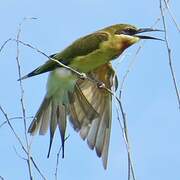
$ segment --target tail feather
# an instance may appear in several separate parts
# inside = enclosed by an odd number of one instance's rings
[[[19,79],[18,80],[18,81],[26,79],[30,77],[35,76],[39,74],[43,73],[45,72],[41,72],[41,67],[43,66],[41,66],[37,68],[28,74],[24,76]]]
[[[51,102],[50,99],[47,103],[45,109],[44,107],[44,112],[42,113],[42,117],[40,118],[42,118],[40,127],[39,132],[40,135],[42,135],[46,134],[47,131],[49,126],[49,122],[51,117],[52,110],[51,112]]]
[[[35,135],[39,129],[41,125],[43,122],[42,117],[43,119],[43,114],[45,109],[46,111],[48,107],[50,102],[50,99],[45,97],[40,107],[35,116],[28,129],[28,132],[32,134],[30,135]],[[41,129],[41,134],[42,134],[46,133],[44,131],[43,133]]]
[[[56,110],[57,106],[56,108],[54,101],[52,101],[51,106],[51,111],[50,126],[50,140],[48,153],[47,157],[49,158],[52,144],[55,131],[57,126],[57,121]]]
[[[51,71],[57,67],[57,63],[54,61],[50,60],[49,59],[46,63],[40,66],[28,74],[19,79],[18,78],[18,82],[20,80],[28,79],[27,78],[41,74],[46,72]]]
[[[60,132],[62,145],[62,158],[64,158],[64,147],[65,139],[66,123],[67,123],[66,118],[67,116],[66,111],[67,113],[66,108],[66,106],[64,105],[59,105],[57,111],[57,118],[58,116],[57,121]]]
[[[50,141],[48,153],[47,157],[49,157],[53,140],[54,134],[57,127],[58,126],[60,131],[62,146],[62,157],[64,157],[64,143],[65,139],[66,123],[67,110],[65,106],[61,104],[57,104],[57,101],[52,97],[45,97],[37,113],[36,114],[34,119],[30,125],[28,131],[31,135],[35,135],[38,131],[39,129],[39,134],[44,135],[47,131],[50,125]]]

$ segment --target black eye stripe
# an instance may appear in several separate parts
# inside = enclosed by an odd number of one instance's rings
[[[127,31],[131,34],[129,35],[134,35],[137,31],[134,29],[127,29]]]
[[[137,33],[137,30],[136,29],[128,28],[127,29],[121,30],[116,32],[115,34],[122,34],[129,35],[133,35]]]

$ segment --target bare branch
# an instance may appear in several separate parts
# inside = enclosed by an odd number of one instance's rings
[[[21,159],[27,161],[27,158],[26,158],[21,155],[20,156],[20,152],[19,154],[18,152],[14,146],[13,147],[13,148],[17,156]]]
[[[33,158],[34,157],[30,157],[31,160],[34,166],[43,179],[46,180],[46,178],[41,171],[35,162]]]
[[[1,128],[4,124],[8,123],[8,124],[14,135],[18,141],[21,146],[21,147],[26,154],[28,158],[27,159],[23,158],[23,159],[27,161],[28,165],[29,175],[31,180],[34,178],[32,178],[31,167],[31,160],[35,168],[39,173],[43,179],[46,179],[41,172],[31,156],[30,155],[30,145],[32,145],[28,142],[27,133],[26,122],[26,118],[32,118],[30,117],[26,117],[25,114],[24,99],[23,101],[24,96],[24,92],[22,84],[22,82],[20,82],[21,98],[21,105],[22,109],[23,117],[18,117],[8,118],[8,116],[7,114],[2,107],[3,106],[0,106],[0,110],[4,116],[6,120],[0,126]],[[19,25],[18,31],[16,39],[12,39],[12,38],[7,39],[0,48],[0,52],[2,51],[7,44],[7,43],[11,41],[15,41],[17,46],[17,51],[16,60],[18,68],[18,74],[20,79],[21,77],[21,72],[19,58],[19,41],[21,29],[22,23],[27,20],[36,19],[36,18],[32,17],[34,18],[24,18],[22,22]],[[20,138],[11,124],[10,120],[14,120],[12,119],[23,119],[24,121],[25,136],[27,149],[26,148]]]
[[[136,51],[132,59],[129,64],[125,73],[122,79],[122,81],[120,87],[119,97],[121,100],[122,94],[122,93],[126,79],[127,79],[128,75],[134,66],[135,62],[137,59],[137,57],[141,50],[144,46],[144,45],[146,42],[146,40],[142,40],[144,41],[139,46]],[[152,28],[156,26],[159,22],[160,21],[160,17],[158,17],[155,21],[151,27]],[[164,7],[163,12],[165,9]]]
[[[55,173],[55,180],[58,180],[58,171],[59,161],[60,153],[62,149],[62,145],[59,149],[59,150],[57,154],[56,164]],[[69,134],[65,139],[64,141],[68,141],[67,140],[70,136]]]
[[[179,108],[180,110],[180,97],[178,87],[176,80],[176,77],[174,69],[172,63],[172,59],[171,52],[172,52],[170,48],[169,42],[168,41],[167,32],[167,28],[164,14],[162,8],[163,10],[162,5],[162,0],[158,0],[160,1],[160,8],[163,24],[163,25],[165,33],[165,41],[168,54],[168,56],[170,71],[171,73],[174,86],[174,87],[176,94]]]
[[[21,94],[21,99],[20,97],[22,112],[23,115],[24,127],[25,134],[26,144],[28,148],[28,142],[27,133],[26,133],[27,131],[25,113],[24,98],[24,91],[21,79],[19,82]],[[21,77],[21,68],[19,58],[19,41],[21,30],[22,23],[25,21],[23,19],[23,22],[19,24],[19,27],[17,35],[17,43],[16,41],[17,49],[17,54],[16,59],[18,71],[18,75],[20,79]]]
[[[0,176],[0,180],[6,180],[1,176]]]
[[[34,157],[30,157],[31,160],[34,166],[44,180],[46,180],[46,179],[43,174],[40,170],[36,163],[35,162],[33,158]],[[15,147],[13,147],[14,150],[18,157],[24,160],[28,163],[28,159],[24,157],[21,156],[17,151]]]
[[[127,79],[128,75],[130,72],[137,58],[137,56],[142,48],[143,47],[143,43],[142,45],[140,45],[136,51],[135,55],[134,56],[130,62],[128,66],[127,70],[124,75],[122,79],[122,83],[121,81],[119,96],[121,100],[122,94],[122,93],[125,81]]]
[[[180,26],[178,24],[174,14],[171,10],[170,8],[167,0],[164,0],[165,7],[166,7],[169,13],[171,18],[173,21],[178,32],[180,32]]]
[[[10,121],[19,119],[23,119],[23,117],[13,117],[8,119],[10,120]],[[5,121],[4,122],[0,124],[0,128],[6,124],[7,124],[7,120]],[[30,117],[26,117],[26,119],[31,119],[35,117],[32,116],[28,116]]]
[[[4,116],[7,121],[8,124],[13,133],[21,146],[25,153],[27,153],[27,151],[22,142],[20,138],[11,124],[11,123],[6,112],[5,111],[0,104],[0,110]]]
[[[0,53],[2,51],[5,46],[6,46],[8,42],[12,41],[13,40],[10,38],[8,39],[4,42],[0,48]]]
[[[117,100],[119,104],[120,102],[119,106],[121,107],[121,111],[123,119],[123,124],[120,120],[119,116],[118,116],[118,120],[124,136],[123,136],[125,141],[128,154],[128,180],[130,180],[132,174],[133,179],[135,180],[135,174],[132,161],[130,150],[130,145],[128,137],[128,133],[127,122],[126,118],[122,105],[121,101],[118,100],[121,99],[124,85],[126,80],[128,76],[128,75],[133,67],[137,58],[137,57],[141,50],[143,48],[146,41],[143,41],[142,43],[137,49],[134,56],[130,62],[128,66],[127,70],[124,75],[122,79],[122,80],[119,91],[119,98]],[[160,21],[160,17],[158,17],[155,22],[152,26],[153,27]],[[117,110],[117,114],[118,114],[118,110]],[[117,106],[116,108],[117,109]]]
[[[118,97],[113,95],[115,97],[116,101],[118,104],[115,103],[116,107],[116,109],[118,120],[119,123],[121,128],[123,137],[125,144],[127,152],[128,158],[128,180],[130,180],[131,176],[132,173],[133,180],[136,180],[135,176],[135,172],[132,160],[130,148],[130,143],[128,137],[128,133],[127,122],[126,115],[124,111],[124,109],[122,105],[121,101]],[[121,122],[119,112],[119,108],[120,109],[121,114],[123,121],[124,122]]]
[[[0,106],[0,110],[4,116],[7,121],[8,124],[14,135],[18,141],[25,153],[28,154],[28,153],[20,138],[11,124],[10,119],[9,119],[7,114],[4,109],[3,109],[1,105]],[[35,162],[31,156],[30,158],[31,160],[36,169],[42,177],[44,179],[46,179],[37,166]]]
[[[20,87],[21,97],[20,96],[21,106],[22,111],[24,126],[24,133],[26,142],[27,150],[27,154],[28,158],[27,161],[29,173],[30,180],[33,180],[31,165],[30,154],[30,146],[28,141],[27,132],[26,118],[26,114],[24,102],[24,91],[21,79],[21,68],[19,58],[19,40],[21,31],[21,27],[23,23],[28,19],[24,18],[22,22],[19,25],[18,31],[16,39],[17,39],[16,43],[17,47],[17,54],[16,59],[18,71],[19,79],[20,79],[19,83]]]

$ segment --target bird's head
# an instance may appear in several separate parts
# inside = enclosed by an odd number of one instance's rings
[[[150,28],[138,28],[134,26],[127,24],[117,24],[112,26],[111,26],[104,29],[106,31],[110,33],[117,41],[119,45],[123,49],[125,49],[139,41],[139,40],[144,39],[148,39],[159,40],[164,41],[161,39],[146,35],[141,35],[141,33],[156,31],[163,31],[161,30]]]

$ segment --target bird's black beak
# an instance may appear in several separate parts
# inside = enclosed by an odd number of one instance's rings
[[[150,39],[164,41],[163,39],[158,38],[150,36],[142,35],[138,35],[141,33],[150,32],[154,31],[165,32],[162,30],[150,28],[140,28],[142,29],[138,29],[136,32],[134,36],[137,37],[139,37],[141,39]]]

